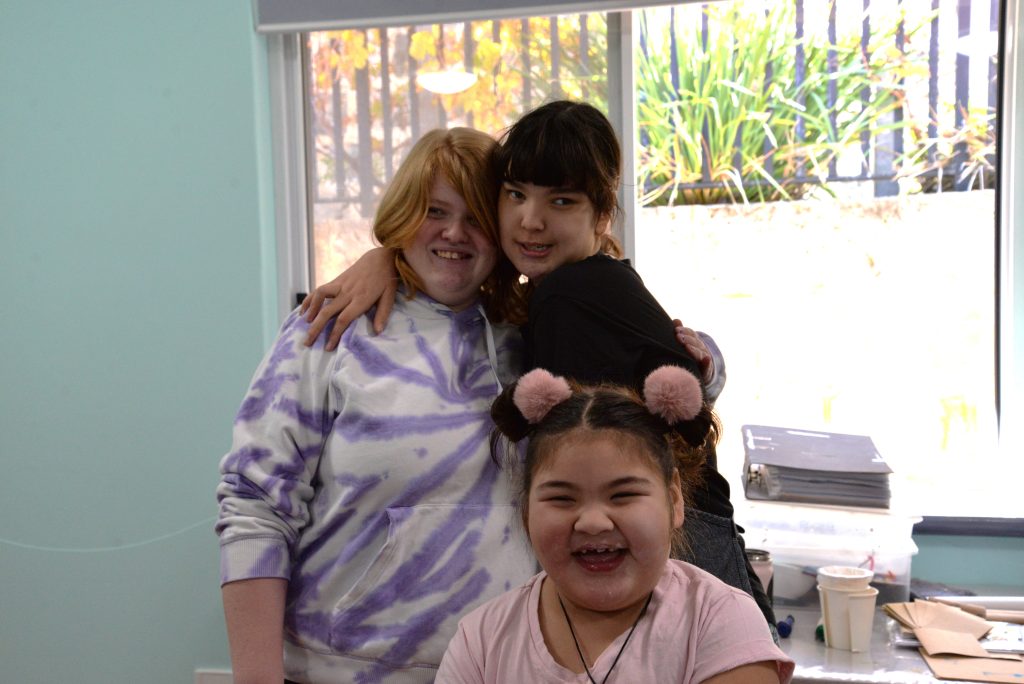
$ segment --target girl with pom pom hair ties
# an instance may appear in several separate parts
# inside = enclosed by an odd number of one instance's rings
[[[632,389],[610,385],[583,386],[536,368],[503,392],[491,407],[497,431],[512,443],[528,438],[520,488],[520,510],[524,526],[542,571],[523,585],[489,601],[464,617],[444,656],[436,680],[440,684],[507,684],[526,682],[576,682],[580,684],[635,682],[729,684],[787,684],[795,665],[776,645],[752,597],[692,565],[669,557],[672,547],[685,543],[680,534],[688,488],[700,475],[701,454],[679,437],[679,428],[705,414],[700,384],[692,374],[676,366],[664,366],[646,377],[643,401]]]

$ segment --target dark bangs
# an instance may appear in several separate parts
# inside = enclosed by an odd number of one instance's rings
[[[495,156],[495,169],[500,182],[510,181],[583,192],[590,200],[599,214],[610,216],[617,211],[616,195],[621,165],[619,145],[613,129],[604,115],[590,105],[565,101],[557,101],[543,106],[524,116],[507,131]]]

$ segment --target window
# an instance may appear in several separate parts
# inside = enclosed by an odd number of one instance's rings
[[[424,131],[439,127],[467,126],[498,133],[530,107],[558,96],[607,102],[607,26],[604,14],[581,14],[563,16],[469,22],[395,28],[359,29],[309,33],[306,42],[309,156],[315,159],[312,190],[313,281],[322,282],[335,276],[371,245],[370,228],[378,197],[409,149]]]
[[[728,360],[729,382],[717,408],[727,428],[719,460],[740,499],[741,424],[760,423],[871,435],[894,470],[894,506],[928,515],[1022,517],[1005,473],[1020,472],[1020,463],[996,447],[998,270],[997,187],[998,3],[992,0],[936,0],[928,5],[890,0],[825,2],[736,0],[616,13],[501,19],[309,33],[287,38],[304,60],[308,183],[298,185],[308,194],[312,270],[291,282],[304,286],[329,279],[368,244],[368,228],[377,195],[419,132],[438,125],[469,125],[497,133],[523,110],[553,96],[584,97],[612,111],[614,121],[635,122],[622,137],[627,148],[636,139],[635,229],[626,236],[638,269],[669,312],[715,336]],[[431,92],[425,74],[471,71],[477,78],[461,95]],[[1014,399],[1017,389],[1003,381],[1002,396]]]
[[[874,3],[866,13],[861,2],[793,3],[733,2],[642,11],[646,72],[638,76],[641,186],[637,190],[654,200],[641,211],[636,234],[636,260],[647,284],[669,311],[713,333],[728,358],[729,382],[717,408],[727,428],[720,448],[726,473],[742,472],[740,425],[750,423],[870,435],[893,469],[894,507],[932,515],[1020,515],[1015,497],[994,498],[988,493],[999,472],[995,403],[996,198],[995,193],[995,38],[991,2],[983,0],[958,17],[956,3]]]

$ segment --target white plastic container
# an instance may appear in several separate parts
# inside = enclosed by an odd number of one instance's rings
[[[736,507],[736,522],[746,530],[743,534],[746,546],[767,549],[774,560],[774,602],[778,605],[817,606],[819,602],[817,589],[818,571],[824,566],[836,565],[863,568],[871,573],[871,585],[879,590],[878,603],[908,601],[912,556],[918,552],[912,537],[912,528],[920,517],[873,509],[746,501]]]

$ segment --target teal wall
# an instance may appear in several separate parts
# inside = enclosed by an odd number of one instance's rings
[[[153,684],[191,682],[195,666],[228,664],[218,584],[218,546],[213,530],[218,459],[229,447],[231,420],[276,320],[273,286],[273,221],[265,47],[252,30],[250,0],[95,0],[0,0],[0,422],[0,681],[24,684],[145,682]]]
[[[968,588],[975,588],[986,593],[990,592],[1022,594],[1024,590],[1024,537],[1002,538],[934,535],[920,535],[914,538],[920,552],[912,559],[912,576],[935,582]]]
[[[217,543],[212,531],[217,460],[229,445],[229,425],[251,374],[277,324],[265,45],[252,31],[249,0],[120,1],[0,0],[0,321],[0,591],[0,680],[27,684],[60,682],[178,684],[190,681],[195,667],[228,665],[217,579]],[[914,572],[938,581],[968,581],[978,567],[1024,565],[1021,540],[922,538]]]

